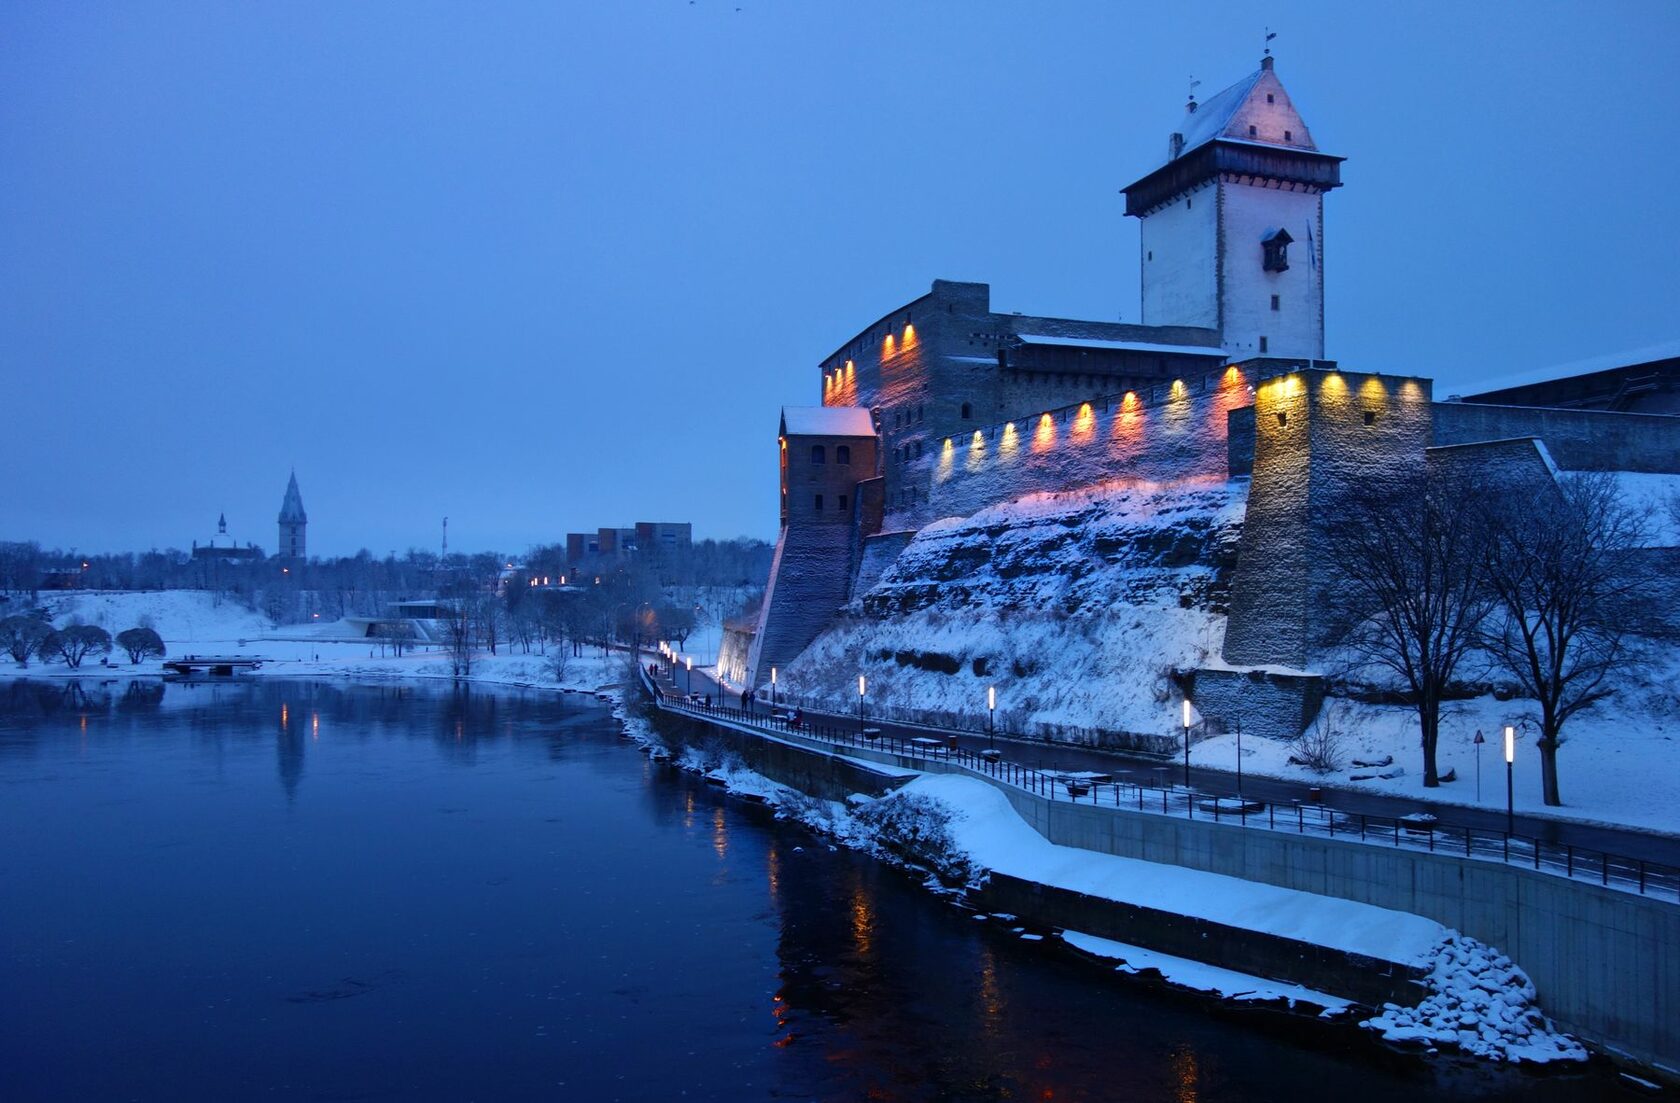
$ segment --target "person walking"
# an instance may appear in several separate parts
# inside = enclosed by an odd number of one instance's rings
[[[741,707],[743,712],[751,713],[752,697],[750,691],[744,687],[741,692]]]

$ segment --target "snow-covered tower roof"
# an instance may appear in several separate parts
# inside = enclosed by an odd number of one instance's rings
[[[1305,122],[1276,73],[1271,55],[1262,59],[1260,68],[1199,105],[1192,99],[1182,120],[1171,135],[1167,162],[1125,188],[1128,215],[1140,216],[1165,204],[1209,178],[1226,172],[1279,184],[1325,190],[1340,186],[1340,158],[1320,152]]]
[[[302,502],[297,480],[294,471],[291,475],[285,494],[278,520],[281,524],[306,522],[307,518]]]
[[[1261,68],[1217,94],[1205,104],[1198,105],[1192,100],[1169,145],[1169,160],[1194,150],[1213,139],[1259,143],[1317,152],[1317,148],[1306,125],[1275,72],[1272,57],[1262,58]]]

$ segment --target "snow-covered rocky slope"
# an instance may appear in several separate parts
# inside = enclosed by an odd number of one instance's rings
[[[780,675],[790,697],[854,706],[858,674],[868,677],[867,708],[911,720],[920,712],[962,713],[970,724],[984,724],[987,686],[997,686],[999,724],[1008,730],[1085,741],[1113,741],[1117,732],[1171,736],[1175,710],[1165,675],[1170,667],[1194,666],[1219,650],[1246,491],[1243,481],[1189,480],[1180,482],[1112,484],[1083,491],[1036,495],[989,508],[965,519],[938,522],[922,530],[878,582]]]

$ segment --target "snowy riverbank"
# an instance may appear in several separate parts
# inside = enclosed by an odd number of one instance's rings
[[[976,778],[920,774],[889,795],[873,799],[855,794],[849,803],[818,800],[758,774],[730,752],[691,746],[668,749],[650,722],[620,707],[627,735],[655,755],[670,754],[677,767],[700,773],[734,793],[771,806],[838,842],[899,863],[906,861],[902,839],[887,836],[908,820],[931,816],[919,830],[945,852],[935,865],[965,871],[971,889],[997,873],[1134,907],[1169,912],[1247,931],[1320,945],[1422,974],[1422,1000],[1415,1005],[1366,1009],[1334,993],[1258,977],[1069,930],[1050,931],[1087,956],[1112,961],[1119,972],[1158,978],[1171,986],[1225,1000],[1309,1009],[1327,1020],[1363,1014],[1358,1024],[1392,1044],[1433,1053],[1447,1050],[1499,1062],[1542,1064],[1583,1061],[1588,1051],[1545,1019],[1528,976],[1500,952],[1422,916],[1198,871],[1055,845],[1036,832],[995,788]],[[1001,921],[1022,938],[1038,941],[1046,936],[1016,916],[975,916]],[[934,875],[928,887],[949,892]]]

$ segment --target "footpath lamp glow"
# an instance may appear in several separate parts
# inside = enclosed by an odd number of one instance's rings
[[[995,686],[989,686],[987,693],[989,718],[988,723],[988,741],[989,749],[995,749],[995,725],[996,693]]]
[[[864,721],[864,702],[866,690],[866,679],[864,675],[860,674],[858,678],[858,715],[860,734],[863,729]]]
[[[1514,752],[1515,726],[1507,723],[1504,729],[1504,751],[1507,768],[1507,834],[1514,834]]]
[[[1187,697],[1182,700],[1182,719],[1184,735],[1184,787],[1188,790],[1190,786],[1190,739],[1191,717],[1191,705]]]
[[[772,707],[775,708],[777,703],[777,668],[772,666],[770,674],[770,678],[772,693]]]

